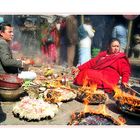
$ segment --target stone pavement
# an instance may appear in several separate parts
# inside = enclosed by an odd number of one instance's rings
[[[81,103],[77,101],[74,100],[66,103],[64,103],[60,106],[59,111],[53,119],[38,121],[40,122],[28,122],[23,120],[19,120],[19,119],[14,117],[12,113],[12,108],[15,103],[16,102],[1,102],[0,109],[0,123],[1,127],[3,125],[48,125],[46,126],[55,125],[65,125],[65,127],[70,120],[71,114],[75,112],[79,112],[84,110],[84,105]],[[118,110],[116,105],[113,100],[108,99],[106,111],[110,114],[115,118],[116,118],[121,114],[124,118],[125,116],[127,123],[125,124],[130,125],[140,125],[140,121],[139,117],[137,117],[131,116],[127,114],[123,114],[122,112]],[[94,109],[98,106],[96,105],[90,105],[90,107],[93,107]]]

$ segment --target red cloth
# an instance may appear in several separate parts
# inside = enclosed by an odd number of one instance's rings
[[[59,33],[56,28],[54,28],[51,30],[51,34],[54,40],[54,43],[57,49],[60,45],[60,37]]]
[[[48,55],[49,56],[47,56],[49,61],[52,62],[56,62],[57,58],[57,54],[56,47],[54,43],[53,43],[49,45],[48,46],[47,51]]]
[[[42,42],[43,46],[42,44],[41,49],[42,55],[43,53],[46,57],[49,63],[56,62],[57,58],[57,51],[55,43],[56,42],[49,44],[46,46],[45,41],[46,43],[46,39],[45,35],[46,34],[42,34],[47,32],[46,31],[48,30],[44,30],[44,32],[43,33],[41,34],[45,36],[42,38]],[[55,29],[52,29],[50,33],[51,37],[52,36],[55,42],[55,36],[56,37],[55,33]]]
[[[74,84],[79,85],[83,85],[86,78],[87,84],[88,85],[93,84],[97,84],[97,87],[100,88],[104,88],[106,92],[111,92],[116,84],[118,84],[118,82],[120,78],[121,75],[122,79],[122,82],[128,82],[130,74],[130,65],[124,53],[120,53],[108,55],[106,51],[102,52],[96,57],[90,60],[82,65],[78,67],[80,71],[78,75],[76,77],[74,81]]]
[[[48,58],[50,61],[51,62],[56,62],[57,56],[57,51],[55,43],[52,43],[47,46]],[[54,41],[55,39],[55,34],[54,30],[51,30],[50,34],[53,38]]]

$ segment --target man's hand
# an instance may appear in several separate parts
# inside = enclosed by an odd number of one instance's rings
[[[30,59],[27,59],[23,61],[24,64],[29,65],[33,65],[34,64],[34,60]]]
[[[22,66],[25,71],[27,71],[29,69],[29,65],[33,65],[34,63],[34,61],[30,59],[25,59],[27,60],[22,61]]]

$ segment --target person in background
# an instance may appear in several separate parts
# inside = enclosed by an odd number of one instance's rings
[[[116,24],[113,29],[112,33],[112,37],[115,38],[116,38],[120,40],[120,48],[121,52],[125,52],[125,51],[127,44],[128,30],[127,25],[127,21],[124,20],[126,19],[117,19],[120,20],[116,22]]]
[[[75,15],[70,15],[66,17],[66,27],[67,43],[67,62],[69,67],[73,66],[74,62],[75,52],[76,48],[75,50],[77,43],[78,45],[78,33],[77,28],[78,30],[78,25],[77,20]]]
[[[4,17],[2,16],[0,16],[0,23],[3,23],[4,21]]]
[[[48,27],[48,29],[45,45],[46,49],[46,53],[47,61],[48,63],[52,64],[56,63],[57,57],[57,51],[55,42],[56,36],[56,31],[55,33],[56,29],[56,28],[54,24],[55,23],[51,23]]]
[[[96,57],[83,64],[77,68],[73,70],[73,74],[79,73],[78,74],[74,80],[74,84],[77,85],[83,86],[84,85],[89,86],[94,84],[97,85],[97,88],[101,89],[105,89],[103,90],[108,93],[112,93],[113,89],[118,83],[121,76],[121,81],[122,85],[127,86],[127,83],[129,79],[131,71],[130,70],[130,65],[128,60],[126,56],[123,52],[120,52],[120,42],[118,39],[114,38],[113,38],[109,41],[109,45],[107,50],[99,53]]]
[[[61,17],[57,17],[57,19],[55,25],[56,30],[55,31],[55,41],[57,52],[57,59],[56,64],[59,65],[60,65],[60,48],[61,50],[60,46],[61,48],[60,42],[61,38],[60,37],[60,30],[62,19]]]
[[[77,20],[75,16],[73,15],[65,15],[63,16],[59,19],[59,23],[56,24],[58,25],[56,25],[60,35],[60,64],[65,67],[69,66],[69,67],[73,66],[74,62],[75,52],[76,45],[78,44],[78,33],[77,28],[78,30]]]
[[[12,52],[10,48],[10,43],[12,40],[14,35],[13,32],[13,27],[8,23],[4,22],[0,24],[0,72],[1,74],[6,73],[13,74],[17,73],[21,70],[23,70],[28,67],[28,65],[31,63],[30,59],[28,59],[23,61],[21,60],[17,60],[13,58]]]
[[[65,67],[66,67],[67,63],[67,43],[66,28],[66,21],[65,17],[61,17],[60,15],[58,22],[56,24],[56,28],[58,31],[60,39],[59,44],[60,48],[59,53],[59,64]]]
[[[79,43],[79,56],[78,65],[80,65],[91,59],[91,49],[92,39],[94,35],[95,30],[93,30],[91,22],[89,18],[85,18],[84,23],[85,24],[81,24],[78,29],[78,33],[79,39],[80,40]]]

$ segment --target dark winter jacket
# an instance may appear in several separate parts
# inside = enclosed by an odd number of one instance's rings
[[[9,46],[9,43],[4,40],[5,39],[0,38],[0,73],[18,73],[18,70],[21,69],[22,69],[22,62],[17,60],[13,58],[12,53]]]

